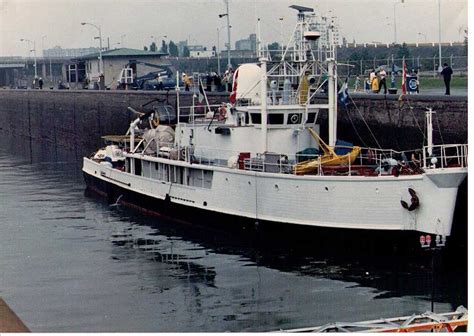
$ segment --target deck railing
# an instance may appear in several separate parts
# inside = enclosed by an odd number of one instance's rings
[[[359,175],[363,172],[371,171],[370,175],[390,175],[403,170],[407,174],[419,174],[424,170],[436,168],[467,167],[467,157],[468,149],[466,144],[442,145],[432,146],[432,155],[429,155],[427,145],[421,150],[398,151],[363,147],[354,161],[348,158],[347,162],[335,167],[328,167],[321,164],[321,154],[309,154],[295,153],[291,154],[244,152],[233,151],[208,147],[178,146],[174,143],[168,143],[160,142],[157,146],[157,153],[149,153],[150,146],[153,141],[147,143],[142,139],[136,147],[135,153],[167,158],[205,165],[274,173],[295,174],[295,165],[304,161],[315,160],[313,175],[324,175],[328,173],[342,175]],[[336,149],[352,150],[353,147],[337,146]]]
[[[431,155],[429,154],[430,150],[428,146],[423,147],[423,156],[424,168],[438,167],[445,168],[456,166],[457,167],[467,167],[468,165],[467,157],[468,153],[468,144],[454,144],[452,145],[436,145],[432,146]]]

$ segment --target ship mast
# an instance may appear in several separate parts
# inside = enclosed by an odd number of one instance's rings
[[[261,91],[261,121],[262,149],[262,153],[265,153],[267,150],[267,146],[268,142],[267,137],[267,81],[268,77],[267,72],[267,58],[261,56],[260,60],[261,64],[261,79],[260,83]]]
[[[310,18],[308,22],[306,19],[306,14],[311,15],[314,19],[313,9],[306,7],[295,5],[289,7],[298,11],[297,20],[297,27],[294,33],[294,47],[293,62],[299,65],[298,68],[302,77],[305,64],[309,61],[315,59],[312,49],[309,45],[310,41],[314,41],[319,39],[320,33],[313,30],[315,22]],[[328,26],[327,24],[322,28],[327,30],[328,42],[326,54],[328,90],[328,101],[327,105],[328,113],[328,129],[329,137],[328,142],[329,146],[334,147],[337,140],[337,77],[336,46],[334,45],[333,30],[333,23]],[[314,75],[317,69],[312,69]],[[285,60],[283,55],[282,61]]]
[[[431,157],[433,152],[433,131],[432,118],[432,114],[437,112],[432,111],[432,108],[429,108],[425,113],[426,117],[427,131],[427,151],[429,156]]]
[[[336,74],[336,64],[334,58],[327,59],[328,65],[328,131],[329,135],[328,146],[334,147],[336,143],[337,137],[337,106],[336,91],[337,87]]]
[[[329,42],[328,40],[329,47],[328,70],[328,120],[329,146],[333,147],[336,145],[337,137],[337,113],[338,115],[337,106],[337,76],[336,45],[334,44],[333,29],[333,22],[329,27]]]

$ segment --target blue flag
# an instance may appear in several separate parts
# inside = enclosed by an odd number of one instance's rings
[[[341,87],[338,93],[338,98],[339,102],[345,106],[346,106],[350,103],[349,102],[348,85],[347,80],[347,78]]]

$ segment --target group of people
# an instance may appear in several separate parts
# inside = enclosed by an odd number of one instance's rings
[[[387,77],[387,73],[384,68],[385,67],[380,67],[380,71],[376,71],[374,68],[370,73],[369,78],[366,79],[365,84],[365,91],[368,92],[379,93],[382,89],[382,85],[384,89],[384,94],[387,94],[387,86],[386,81]],[[357,88],[359,91],[360,82],[360,78],[358,83]],[[356,78],[356,83],[358,79],[359,78]]]
[[[392,175],[405,174],[409,175],[415,173],[421,173],[424,164],[422,152],[419,148],[411,153],[410,160],[407,156],[407,153],[403,152],[397,156],[383,159],[375,170],[378,173],[382,175]],[[375,154],[371,149],[367,154],[369,164],[375,163]]]
[[[205,90],[210,92],[213,91],[219,91],[217,92],[226,91],[231,92],[232,88],[233,76],[234,72],[230,69],[225,71],[226,72],[222,75],[215,72],[209,72],[200,75],[201,80]],[[190,91],[191,87],[195,84],[193,81],[193,77],[183,73],[182,76],[182,80],[186,91]]]
[[[378,93],[383,89],[384,94],[387,94],[387,85],[386,83],[387,73],[383,67],[382,66],[378,72],[374,68],[370,73],[369,78],[366,78],[364,88],[365,92],[369,92]],[[445,86],[445,95],[450,95],[450,85],[451,79],[453,72],[452,68],[446,63],[444,63],[442,71],[440,73],[443,77],[444,82]],[[420,78],[418,70],[413,69],[409,76],[415,79],[416,83],[416,87],[415,92],[419,94],[420,84]],[[354,92],[358,92],[362,91],[360,77],[356,76],[354,87]]]
[[[369,78],[365,79],[364,87],[364,91],[367,92],[379,93],[383,85],[384,90],[384,94],[387,94],[387,85],[386,83],[387,73],[384,68],[385,67],[380,67],[379,72],[374,69],[370,72]],[[354,92],[362,91],[360,77],[356,76],[354,87]]]
[[[39,89],[42,89],[43,88],[43,84],[44,84],[42,77],[37,78],[36,76],[35,79],[33,81],[33,88],[37,88],[38,85]]]
[[[377,73],[374,68],[369,76],[369,82],[371,90],[375,93],[379,93],[381,90],[383,85],[384,89],[384,94],[387,94],[387,89],[386,80],[387,74],[384,68],[385,67],[381,67],[379,71]]]

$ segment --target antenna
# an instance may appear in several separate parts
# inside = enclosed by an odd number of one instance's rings
[[[299,11],[300,14],[303,14],[305,12],[314,12],[314,9],[312,8],[296,5],[292,5],[288,7]]]

